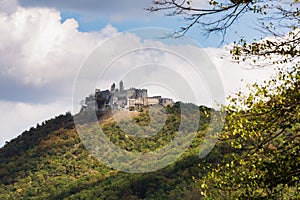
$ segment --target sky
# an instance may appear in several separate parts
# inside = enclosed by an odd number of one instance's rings
[[[86,63],[93,59],[92,53],[116,35],[123,42],[121,46],[134,48],[147,43],[143,40],[146,35],[139,35],[134,32],[123,34],[122,32],[137,28],[156,27],[176,30],[186,22],[178,17],[167,17],[162,13],[149,13],[144,9],[151,4],[151,0],[113,0],[109,1],[97,0],[84,1],[80,0],[54,0],[50,1],[42,0],[0,0],[0,108],[1,112],[0,119],[1,132],[0,137],[0,146],[33,126],[55,116],[72,110],[74,84]],[[260,33],[254,31],[255,19],[251,16],[244,16],[243,22],[239,22],[231,28],[226,37],[224,43],[220,44],[222,38],[218,35],[205,36],[196,28],[187,33],[187,36],[197,43],[199,49],[207,55],[209,61],[216,67],[222,82],[226,96],[237,90],[245,88],[246,84],[264,80],[270,78],[274,71],[272,68],[249,70],[249,64],[240,65],[232,63],[225,48],[242,35],[249,40],[261,37]],[[167,53],[160,54],[151,51],[145,52],[139,58],[140,52],[136,51],[116,62],[119,68],[111,67],[120,74],[117,78],[112,73],[107,75],[103,89],[108,89],[111,80],[120,80],[121,75],[119,70],[126,72],[134,69],[125,67],[139,65],[144,62],[148,63],[154,58],[164,66],[172,65],[184,79],[188,80],[189,76],[184,64]],[[146,86],[141,81],[147,79],[149,74],[154,74],[156,68],[147,66],[151,73],[140,74],[136,72],[137,79],[140,86]],[[162,87],[156,87],[152,85],[152,93],[157,95]],[[94,71],[90,72],[82,76],[87,82]],[[157,47],[166,48],[169,44],[157,42]],[[187,45],[181,48],[188,52],[194,48]],[[208,100],[203,97],[199,104],[209,104]],[[131,79],[129,75],[126,87],[134,86],[134,83],[129,83]],[[197,58],[196,50],[191,52],[191,57]],[[169,83],[175,80],[169,77]],[[165,71],[165,78],[169,72]],[[161,92],[167,95],[169,92]],[[158,77],[158,74],[151,77]],[[162,67],[158,69],[167,69]]]

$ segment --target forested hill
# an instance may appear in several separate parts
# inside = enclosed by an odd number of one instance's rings
[[[73,119],[70,113],[65,114],[49,120],[25,132],[17,138],[12,140],[0,149],[0,199],[146,199],[199,199],[199,191],[196,186],[194,178],[199,178],[201,170],[198,165],[200,161],[198,157],[198,147],[204,134],[209,118],[210,109],[204,107],[200,107],[201,115],[201,120],[198,134],[191,147],[177,162],[161,170],[155,172],[142,174],[132,174],[119,172],[101,164],[101,162],[92,157],[84,147],[74,127]],[[164,144],[172,138],[175,131],[180,120],[180,113],[179,104],[175,104],[172,108],[168,108],[168,120],[161,134],[149,141],[143,140],[144,146],[138,143],[139,141],[130,141],[122,142],[124,138],[114,121],[105,119],[106,123],[102,125],[107,136],[116,144],[120,145],[126,149],[129,144],[132,150],[146,151],[157,148],[158,143]],[[149,119],[148,111],[142,111],[135,119],[136,122],[141,124],[146,123]],[[220,152],[212,152],[211,159],[216,160],[221,159],[222,156]]]
[[[199,147],[207,131],[219,126],[209,126],[210,119],[216,114],[224,113],[214,111],[205,107],[197,107],[192,104],[175,103],[173,107],[166,107],[165,111],[167,118],[163,127],[157,134],[148,138],[133,137],[126,135],[110,115],[101,115],[99,121],[100,125],[109,140],[124,150],[135,152],[145,152],[154,151],[164,146],[174,139],[183,119],[194,119],[200,117],[196,136],[186,152],[174,163],[160,170],[149,173],[133,174],[116,171],[104,165],[98,160],[92,157],[84,147],[75,129],[72,117],[69,113],[59,116],[25,132],[20,136],[7,144],[0,150],[0,199],[131,199],[222,199],[276,199],[296,200],[300,199],[300,83],[300,67],[296,67],[288,73],[279,73],[278,80],[274,79],[261,86],[255,84],[247,95],[240,93],[230,99],[230,104],[222,109],[226,115],[222,132],[218,135],[218,142],[210,153],[203,159],[199,159]],[[141,126],[148,125],[151,118],[149,111],[146,109],[134,116],[133,121]],[[94,132],[93,126],[87,126],[84,121],[80,121],[80,127],[85,128],[94,146]],[[195,116],[193,111],[182,113],[181,106],[186,106],[186,109],[200,109],[200,116]],[[187,125],[195,125],[196,120],[188,120]],[[157,116],[162,115],[161,111],[156,111]]]

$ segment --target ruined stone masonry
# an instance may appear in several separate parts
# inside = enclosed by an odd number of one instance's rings
[[[82,108],[83,111],[105,111],[109,109],[128,110],[132,111],[142,109],[140,108],[156,105],[163,105],[161,106],[173,105],[173,100],[169,98],[163,98],[160,96],[148,97],[147,89],[140,89],[132,88],[125,90],[124,87],[123,80],[119,84],[119,89],[117,89],[115,83],[112,84],[110,90],[106,90],[102,91],[96,88],[95,94],[86,97],[84,104]]]

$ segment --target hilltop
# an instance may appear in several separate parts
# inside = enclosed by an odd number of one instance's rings
[[[162,129],[155,135],[147,138],[132,137],[125,133],[109,112],[97,116],[96,121],[101,127],[109,141],[124,150],[134,152],[150,152],[161,148],[174,139],[182,121],[188,118],[193,119],[187,121],[188,127],[199,122],[195,137],[188,149],[177,161],[155,172],[135,174],[121,172],[106,166],[89,154],[76,131],[72,115],[68,113],[47,121],[27,131],[0,149],[0,199],[223,199],[300,199],[300,193],[300,115],[299,69],[295,68],[292,72],[279,74],[279,81],[271,80],[262,86],[254,85],[249,94],[245,95],[238,93],[237,97],[231,98],[231,104],[224,108],[226,115],[222,132],[218,136],[218,141],[212,150],[206,157],[199,159],[200,144],[202,144],[204,136],[218,125],[211,127],[209,122],[217,115],[223,113],[203,106],[198,107],[192,104],[176,103],[172,106],[164,107],[167,118]],[[148,127],[151,118],[149,110],[145,108],[137,112],[131,112],[132,121],[138,125]],[[92,126],[88,126],[85,116],[80,125],[85,129],[92,142],[95,132]],[[191,112],[182,112],[182,107],[200,110],[200,116],[196,116]],[[161,111],[155,111],[159,116]],[[90,145],[100,145],[96,142]]]
[[[198,165],[200,161],[197,155],[199,149],[197,149],[209,121],[209,117],[206,113],[210,113],[210,109],[205,107],[199,107],[201,114],[201,122],[197,136],[190,149],[175,163],[165,168],[155,172],[142,174],[130,174],[116,171],[104,165],[98,160],[89,155],[76,132],[72,117],[70,113],[65,114],[49,120],[25,132],[17,138],[6,144],[0,151],[0,156],[1,160],[0,165],[0,199],[18,199],[22,198],[45,199],[145,199],[196,199],[199,195],[193,177],[198,175],[199,169]],[[180,121],[180,107],[178,103],[172,107],[168,107],[168,111],[169,117],[164,130],[155,137],[148,139],[140,139],[124,138],[124,135],[118,129],[113,119],[107,116],[100,117],[100,123],[110,140],[121,147],[133,151],[147,151],[152,150],[166,144],[172,137]],[[147,123],[149,116],[146,110],[136,114],[134,120],[140,124]],[[221,156],[218,151],[213,156]]]

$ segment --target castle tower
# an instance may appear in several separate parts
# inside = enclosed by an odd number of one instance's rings
[[[110,92],[113,92],[115,89],[115,84],[114,82],[111,86],[111,88]]]
[[[119,84],[120,93],[121,92],[125,91],[124,90],[124,87],[122,79]]]

